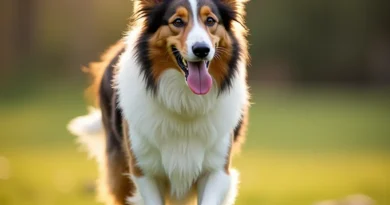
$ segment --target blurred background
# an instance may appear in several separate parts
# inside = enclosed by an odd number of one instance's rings
[[[349,195],[360,194],[370,198],[378,205],[390,205],[390,0],[340,0],[336,1],[320,0],[252,0],[248,5],[248,25],[250,29],[252,64],[249,68],[249,81],[253,97],[249,133],[246,143],[241,154],[235,158],[234,165],[241,170],[241,187],[237,205],[309,205],[325,200],[341,200]],[[89,205],[98,204],[95,200],[94,181],[97,175],[95,163],[79,150],[74,138],[64,129],[71,118],[86,113],[83,91],[88,84],[88,78],[80,68],[98,60],[101,53],[122,36],[127,27],[128,19],[132,12],[132,2],[128,0],[68,0],[64,1],[42,0],[5,0],[0,3],[0,205],[47,205],[78,204]]]

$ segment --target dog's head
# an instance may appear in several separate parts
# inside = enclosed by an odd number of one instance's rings
[[[135,23],[142,26],[143,30],[137,45],[137,58],[142,67],[148,88],[155,89],[157,81],[162,73],[168,69],[176,69],[183,74],[183,76],[192,92],[198,95],[202,95],[207,94],[210,90],[214,81],[221,90],[228,88],[235,73],[238,61],[242,58],[246,58],[246,29],[243,21],[245,0],[135,0],[135,7],[136,14]]]

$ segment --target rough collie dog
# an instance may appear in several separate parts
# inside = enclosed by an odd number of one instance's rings
[[[249,94],[246,79],[247,53],[246,28],[244,24],[244,8],[246,0],[134,0],[135,15],[126,36],[109,50],[101,63],[92,65],[91,71],[94,75],[97,104],[88,115],[76,118],[69,125],[69,130],[79,137],[79,141],[86,146],[99,163],[100,169],[99,191],[102,199],[106,204],[114,205],[133,204],[157,205],[170,204],[230,205],[234,203],[237,191],[238,173],[230,167],[232,153],[242,141],[246,126]]]

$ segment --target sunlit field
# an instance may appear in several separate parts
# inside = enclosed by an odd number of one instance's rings
[[[234,164],[241,172],[241,185],[237,205],[311,205],[319,201],[330,199],[339,199],[351,194],[364,194],[375,200],[378,205],[390,205],[390,99],[389,90],[376,91],[372,90],[338,89],[305,89],[283,90],[263,89],[253,90],[250,128],[246,143],[240,155],[235,157]],[[95,200],[94,181],[97,175],[94,162],[74,144],[75,138],[68,133],[65,128],[66,124],[72,117],[86,113],[81,86],[72,86],[58,85],[46,86],[43,90],[33,91],[30,96],[0,102],[0,205],[89,205],[98,204]]]

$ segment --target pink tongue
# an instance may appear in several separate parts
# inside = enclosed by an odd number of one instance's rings
[[[200,61],[202,62],[188,62],[188,68],[189,74],[187,78],[187,83],[192,92],[198,95],[203,95],[207,94],[210,90],[212,85],[212,79],[209,73],[208,72],[205,61]]]

